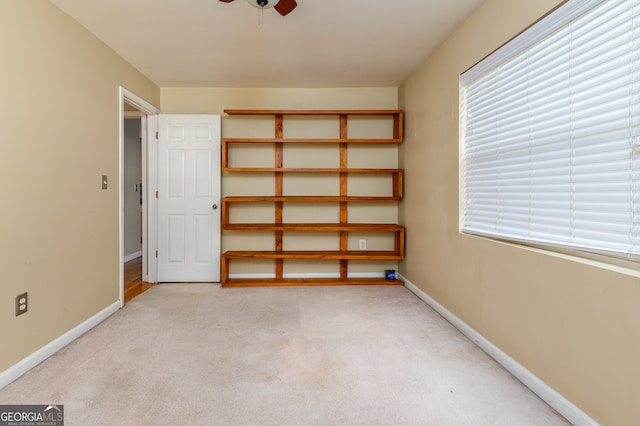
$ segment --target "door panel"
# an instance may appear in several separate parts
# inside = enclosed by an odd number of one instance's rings
[[[158,282],[220,282],[220,212],[211,206],[220,204],[220,115],[159,115],[158,124]]]
[[[185,221],[185,215],[181,214],[168,214],[168,228],[167,232],[168,236],[168,256],[167,261],[171,264],[184,264],[186,260],[185,255],[185,240],[186,236]]]
[[[200,263],[206,262],[210,259],[212,251],[212,245],[210,241],[204,238],[200,238],[196,240],[195,262]],[[198,235],[212,235],[211,222],[208,215],[195,215],[195,223],[196,227],[195,232]]]

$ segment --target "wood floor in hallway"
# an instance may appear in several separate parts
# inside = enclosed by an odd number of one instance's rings
[[[154,285],[153,283],[144,282],[142,279],[142,257],[137,258],[125,263],[124,268],[124,302],[125,304],[135,297],[143,293]]]

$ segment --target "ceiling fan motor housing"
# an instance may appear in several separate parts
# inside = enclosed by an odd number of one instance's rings
[[[256,8],[261,9],[266,9],[270,8],[275,7],[275,9],[280,15],[285,16],[294,10],[297,6],[296,0],[247,0],[249,4]],[[225,3],[230,3],[235,0],[218,0]]]
[[[274,7],[278,2],[278,0],[248,0],[249,4],[250,4],[255,7],[258,8],[264,9]]]

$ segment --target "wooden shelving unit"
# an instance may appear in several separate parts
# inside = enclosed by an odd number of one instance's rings
[[[349,223],[348,207],[350,203],[376,202],[396,202],[402,200],[403,174],[402,169],[360,168],[348,168],[348,145],[361,143],[378,144],[401,143],[403,138],[403,112],[399,110],[224,110],[228,115],[270,115],[275,117],[275,138],[226,138],[222,140],[222,171],[227,172],[249,173],[270,172],[275,176],[274,196],[253,196],[225,197],[222,201],[222,230],[227,231],[273,231],[275,241],[275,250],[265,251],[226,251],[221,258],[222,285],[226,287],[240,286],[357,285],[402,285],[401,281],[382,278],[349,278],[348,266],[349,260],[401,260],[404,256],[404,228],[396,224]],[[340,152],[339,168],[287,168],[283,163],[284,146],[289,143],[304,144],[337,144]],[[339,138],[295,139],[283,137],[283,118],[288,115],[299,116],[312,116],[333,115],[339,118]],[[335,174],[339,176],[340,193],[336,196],[287,196],[283,194],[283,178],[286,173],[314,173]],[[341,217],[338,223],[283,223],[283,205],[288,202],[305,203],[338,203]],[[338,260],[340,264],[340,278],[283,278],[283,264],[286,259],[307,259]],[[288,231],[339,232],[339,250],[283,250],[283,234]],[[229,163],[229,148],[235,144],[274,144],[274,167],[232,167]],[[393,120],[393,134],[391,138],[348,138],[348,116],[390,116]],[[392,178],[392,193],[388,196],[348,196],[348,175],[353,174],[368,174],[390,174]],[[230,279],[229,274],[229,263],[234,259],[275,259],[275,278],[261,279]],[[272,204],[274,208],[274,223],[235,223],[231,221],[231,206],[244,203],[261,203]],[[350,232],[388,232],[394,234],[394,249],[386,251],[348,249],[348,237]]]

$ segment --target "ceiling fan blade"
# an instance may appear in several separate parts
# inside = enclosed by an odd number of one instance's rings
[[[280,0],[274,7],[276,11],[282,15],[283,16],[285,16],[294,10],[297,6],[296,0]]]
[[[219,0],[222,2],[229,3],[235,0]]]

